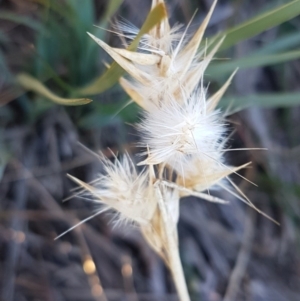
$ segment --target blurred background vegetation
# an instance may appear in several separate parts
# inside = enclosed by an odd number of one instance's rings
[[[108,214],[100,215],[55,242],[55,236],[92,214],[95,208],[92,203],[76,198],[62,204],[74,186],[66,177],[66,172],[86,181],[92,181],[102,168],[95,156],[78,145],[77,140],[93,150],[107,152],[108,146],[115,152],[127,150],[130,154],[135,154],[134,143],[139,139],[131,125],[139,120],[139,108],[134,104],[128,105],[128,98],[116,82],[117,78],[102,78],[106,70],[104,63],[112,61],[85,32],[90,32],[114,46],[121,46],[121,41],[112,32],[114,20],[127,20],[140,28],[145,20],[150,7],[150,1],[123,0],[0,0],[0,7],[0,234],[0,300],[10,301],[37,300],[177,300],[169,274],[162,262],[144,242],[138,230],[131,227],[113,227],[112,216]],[[214,13],[206,34],[209,41],[219,33],[226,34],[226,39],[215,60],[206,72],[206,82],[209,86],[208,92],[216,90],[236,68],[240,68],[220,106],[228,112],[229,129],[233,131],[231,142],[232,147],[263,147],[269,151],[228,152],[227,160],[235,166],[252,160],[252,167],[243,174],[260,187],[255,187],[237,178],[232,178],[258,207],[281,223],[280,228],[222,190],[220,196],[231,201],[231,206],[214,205],[192,197],[182,201],[179,227],[181,255],[192,300],[300,301],[300,258],[299,254],[300,222],[300,146],[300,60],[300,1],[270,0],[220,0]],[[212,0],[168,0],[167,4],[172,23],[187,23],[198,9],[189,31],[194,31],[207,13]]]

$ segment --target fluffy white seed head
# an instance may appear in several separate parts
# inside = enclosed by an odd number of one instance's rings
[[[184,26],[181,24],[176,24],[171,29],[169,25],[162,24],[169,21],[163,20],[164,21],[155,27],[148,33],[142,36],[139,43],[138,48],[139,52],[150,53],[156,53],[162,55],[170,55],[182,37],[182,32],[181,28]],[[127,46],[127,41],[125,40],[132,41],[136,37],[139,32],[139,28],[138,28],[127,20],[121,19],[113,24],[113,32],[119,36],[125,43],[125,46]]]
[[[147,112],[139,128],[141,132],[142,140],[142,146],[148,146],[150,150],[150,154],[143,164],[155,164],[166,163],[178,170],[184,169],[192,156],[207,158],[218,149],[223,140],[225,129],[218,111],[207,112],[206,106],[205,91],[201,89],[185,100],[183,104],[179,104],[176,100],[170,98],[168,102],[162,103],[155,111]]]
[[[157,34],[156,30],[151,31],[147,34],[142,37],[139,44],[139,50],[150,53],[156,53],[162,55],[167,55],[171,56],[178,43],[182,37],[182,29],[183,25],[177,24],[171,28],[169,27],[164,30],[163,34]]]
[[[85,195],[92,196],[95,202],[102,204],[107,207],[116,211],[117,215],[120,218],[116,221],[127,221],[135,223],[139,225],[145,225],[150,222],[156,208],[156,203],[152,187],[149,182],[149,173],[145,170],[138,174],[134,165],[129,156],[130,155],[124,155],[120,162],[118,159],[114,164],[105,158],[101,158],[104,165],[105,172],[91,185],[86,184],[78,180],[73,178],[73,180],[83,187]]]

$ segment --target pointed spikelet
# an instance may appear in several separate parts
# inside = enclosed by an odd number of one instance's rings
[[[78,179],[70,176],[71,179],[84,189],[83,190],[82,194],[89,197],[92,197],[95,203],[101,204],[110,209],[113,209],[117,214],[119,221],[126,221],[140,225],[148,225],[152,218],[156,208],[156,203],[153,193],[153,189],[149,183],[149,174],[146,170],[138,174],[135,167],[128,154],[125,154],[120,162],[117,158],[115,163],[110,162],[107,158],[102,157],[101,160],[104,165],[105,171],[105,175],[102,175],[92,183],[93,185],[86,184]]]
[[[94,36],[89,34],[131,77],[126,85],[121,78],[120,84],[124,87],[125,91],[129,92],[130,97],[139,95],[139,98],[133,97],[132,99],[140,105],[142,104],[143,109],[150,111],[166,99],[165,98],[172,97],[179,103],[184,101],[181,94],[178,89],[185,89],[187,97],[196,88],[208,65],[223,40],[221,40],[207,56],[204,50],[197,54],[201,42],[217,1],[215,0],[212,5],[208,14],[194,35],[189,39],[186,32],[181,30],[181,26],[177,25],[171,28],[167,18],[163,20],[158,24],[147,34],[142,37],[139,44],[139,52],[135,52],[124,49],[113,48]],[[124,23],[119,23],[119,32],[122,37],[131,37],[139,31]],[[152,1],[152,8],[159,4],[165,2],[158,0]]]
[[[210,112],[211,112],[216,109],[217,106],[220,100],[226,91],[232,80],[237,71],[237,68],[231,75],[222,87],[213,95],[207,100],[207,111]]]
[[[193,191],[202,192],[208,191],[212,189],[219,189],[218,183],[225,181],[228,176],[248,166],[250,163],[245,164],[237,167],[233,167],[225,165],[222,161],[223,161],[221,154],[216,152],[215,154],[211,153],[209,157],[199,157],[193,156],[190,161],[185,165],[183,170],[178,169],[177,174],[178,176],[176,182],[179,186],[185,187]],[[188,195],[188,192],[180,195]]]

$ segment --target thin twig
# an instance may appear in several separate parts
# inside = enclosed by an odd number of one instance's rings
[[[236,300],[237,295],[239,291],[241,283],[243,279],[246,272],[247,266],[251,256],[251,249],[254,237],[255,232],[255,228],[254,217],[256,213],[250,208],[247,209],[248,216],[245,223],[245,232],[243,242],[241,247],[237,258],[236,263],[231,274],[229,281],[223,301],[232,301]]]

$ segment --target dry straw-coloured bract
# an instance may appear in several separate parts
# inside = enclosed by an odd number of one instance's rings
[[[120,84],[128,94],[144,111],[142,121],[138,126],[141,136],[140,148],[146,149],[141,154],[147,157],[136,164],[144,167],[140,173],[127,153],[120,161],[116,159],[114,164],[104,157],[100,157],[105,167],[105,174],[90,185],[72,177],[73,180],[83,188],[82,193],[87,194],[100,204],[104,205],[100,210],[112,209],[117,212],[118,219],[129,221],[139,226],[147,242],[164,260],[171,272],[181,301],[189,300],[178,251],[177,225],[179,216],[179,201],[181,197],[191,195],[197,196],[208,201],[222,203],[227,202],[210,194],[209,190],[220,187],[225,189],[255,208],[227,176],[249,165],[247,164],[237,167],[228,166],[223,157],[227,145],[225,122],[221,111],[215,108],[232,80],[233,74],[218,92],[208,98],[203,83],[203,76],[207,67],[224,39],[216,42],[206,54],[206,47],[201,49],[200,44],[216,3],[215,0],[209,13],[193,36],[189,38],[179,26],[171,28],[167,18],[154,27],[148,34],[142,37],[137,52],[111,47],[93,35],[89,34],[130,76],[120,79]],[[133,36],[138,33],[136,29],[125,26],[119,28],[121,36]],[[152,8],[164,1],[153,0]]]

